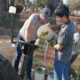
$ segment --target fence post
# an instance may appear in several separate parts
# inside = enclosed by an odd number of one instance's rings
[[[14,23],[13,18],[14,20],[14,14],[11,13],[10,15],[10,19],[11,29],[11,43],[13,43],[13,31],[14,33],[13,29]]]
[[[14,20],[13,22],[14,18],[14,14],[16,14],[16,7],[12,6],[9,7],[10,18],[11,30],[11,41],[13,44],[13,32]]]

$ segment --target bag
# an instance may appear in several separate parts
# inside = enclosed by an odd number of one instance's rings
[[[10,62],[1,55],[0,56],[0,80],[22,80],[20,78],[16,72],[13,68]]]

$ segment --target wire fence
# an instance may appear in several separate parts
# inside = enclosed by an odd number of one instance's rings
[[[11,36],[11,17],[9,13],[0,13],[0,36]],[[21,20],[20,22],[19,15],[12,15],[14,16],[12,20],[13,26],[12,24],[13,28],[14,32],[13,33],[15,37],[17,35],[20,28],[22,27],[23,23]]]

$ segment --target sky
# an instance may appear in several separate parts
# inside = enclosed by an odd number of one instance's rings
[[[63,0],[63,3],[66,3],[67,1],[68,0]]]

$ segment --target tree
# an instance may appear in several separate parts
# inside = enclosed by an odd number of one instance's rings
[[[72,10],[76,10],[74,9],[79,10],[80,10],[80,0],[73,0],[75,1],[71,0],[68,0],[68,3],[66,4],[68,4],[70,9]]]
[[[35,0],[35,2],[33,3],[30,2],[30,8],[33,9],[38,9],[39,7],[43,8],[41,7],[45,7],[44,6],[47,2],[49,0]]]
[[[76,3],[73,9],[78,10],[80,10],[80,2]]]

